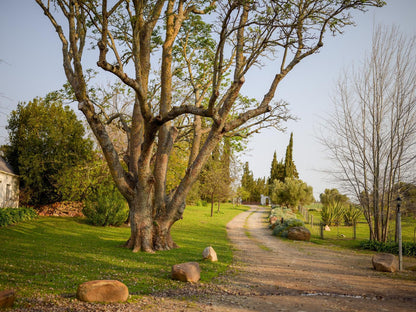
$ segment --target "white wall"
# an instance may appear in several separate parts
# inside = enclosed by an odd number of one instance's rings
[[[19,181],[17,176],[7,173],[0,171],[0,207],[4,208],[8,207],[12,207],[14,208],[18,207],[19,201]]]

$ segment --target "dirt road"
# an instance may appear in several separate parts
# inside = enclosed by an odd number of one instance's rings
[[[272,236],[265,223],[267,214],[266,208],[253,207],[248,211],[240,214],[227,225],[229,237],[235,249],[235,261],[230,272],[209,284],[191,284],[181,289],[168,291],[144,297],[140,302],[132,304],[119,304],[105,305],[81,303],[75,300],[33,302],[32,308],[20,311],[188,311],[230,311],[235,312],[270,311],[416,311],[416,271],[407,271],[396,273],[382,273],[374,271],[371,264],[371,255],[317,246],[312,243],[284,241]],[[405,258],[405,267],[416,265],[416,258]]]
[[[249,211],[241,214],[228,224],[229,237],[237,249],[236,256],[241,264],[236,267],[238,274],[229,279],[230,288],[245,295],[244,299],[238,300],[237,305],[233,303],[232,295],[222,306],[218,303],[213,306],[219,306],[218,310],[241,311],[416,311],[416,272],[408,271],[401,273],[382,273],[374,271],[371,264],[371,254],[364,254],[341,250],[336,250],[318,246],[308,243],[283,241],[272,236],[265,223],[266,208],[254,207]],[[406,258],[405,267],[416,264],[415,259]]]

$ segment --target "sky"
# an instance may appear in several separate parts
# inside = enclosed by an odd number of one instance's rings
[[[342,35],[334,37],[328,34],[320,53],[310,56],[303,61],[282,81],[277,90],[276,98],[288,101],[291,114],[296,116],[298,120],[285,123],[286,133],[270,129],[264,130],[250,139],[247,151],[239,157],[242,162],[249,162],[249,167],[253,172],[255,178],[268,177],[274,151],[279,161],[284,158],[291,131],[294,137],[293,158],[301,179],[313,187],[315,198],[327,188],[337,187],[336,183],[325,170],[332,165],[324,148],[318,141],[320,126],[333,108],[330,96],[334,93],[335,83],[342,72],[353,64],[359,64],[371,46],[371,39],[374,25],[397,25],[404,34],[416,35],[416,0],[387,0],[387,5],[382,8],[371,8],[366,13],[357,12],[353,14],[356,25],[347,27]],[[7,119],[11,111],[15,109],[19,102],[26,102],[38,96],[43,96],[51,91],[60,89],[66,80],[63,69],[60,45],[55,32],[34,0],[0,0],[0,144],[7,144]],[[249,95],[261,99],[273,76],[272,68],[266,66],[247,76],[244,87]]]

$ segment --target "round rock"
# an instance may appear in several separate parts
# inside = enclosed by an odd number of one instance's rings
[[[129,294],[127,286],[121,282],[116,280],[95,280],[93,281],[89,281],[82,284],[78,287],[77,294],[77,298],[82,301],[89,302],[103,302],[107,303],[114,302],[123,302],[127,301]]]

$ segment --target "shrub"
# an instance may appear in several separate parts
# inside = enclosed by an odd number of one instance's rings
[[[9,225],[24,221],[28,221],[37,217],[38,216],[35,210],[31,208],[27,207],[22,207],[20,208],[0,208],[0,227]]]
[[[118,190],[113,186],[110,187],[106,186],[102,186],[94,191],[87,199],[85,202],[85,206],[83,209],[83,213],[86,217],[88,222],[93,225],[104,226],[119,226],[127,220],[129,211],[125,200]]]
[[[290,219],[295,217],[295,215],[290,208],[275,206],[271,211],[269,217],[269,218],[273,216],[277,217],[279,219],[283,218],[284,219]]]
[[[288,231],[289,228],[294,227],[300,226],[304,226],[304,222],[298,219],[292,218],[290,219],[285,219],[283,223],[276,226],[273,231],[273,235],[277,236],[286,237],[287,237]]]
[[[363,249],[394,254],[398,254],[399,252],[398,243],[392,242],[383,242],[367,240],[360,243],[360,247]],[[407,242],[403,242],[402,245],[402,251],[403,255],[408,256],[416,256],[416,243]]]
[[[321,219],[323,224],[326,225],[340,225],[345,213],[345,207],[344,203],[338,200],[329,200],[327,203],[323,204],[321,212]]]
[[[359,217],[360,217],[362,212],[359,206],[354,205],[350,204],[345,210],[344,215],[344,224],[347,226],[351,226],[358,221]]]

